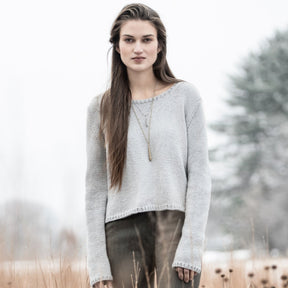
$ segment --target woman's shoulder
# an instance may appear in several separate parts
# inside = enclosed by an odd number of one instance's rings
[[[198,89],[193,83],[183,80],[178,84],[177,94],[181,95],[183,98],[186,109],[191,109],[191,107],[193,107],[197,106],[200,101],[201,103],[202,98]]]
[[[198,89],[193,83],[183,80],[179,83],[178,87],[178,91],[182,91],[181,92],[187,99],[188,100],[196,101],[196,102],[201,100],[201,97]]]
[[[201,104],[202,100],[198,89],[195,85],[190,82],[186,81],[183,80],[178,86],[178,93],[179,97],[181,95],[184,106],[187,123],[191,123],[190,122],[195,112]]]

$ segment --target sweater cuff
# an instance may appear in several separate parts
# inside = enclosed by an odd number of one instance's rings
[[[110,264],[107,256],[101,255],[97,254],[97,251],[93,250],[92,251],[94,252],[89,252],[87,259],[87,268],[89,276],[90,284],[92,286],[96,283],[101,281],[112,280],[113,280],[113,276],[111,272]],[[98,259],[94,258],[92,258],[92,254],[93,256],[97,255]]]
[[[172,265],[173,269],[175,267],[180,267],[195,271],[196,272],[200,273],[201,271],[202,262],[203,248],[203,240],[198,238],[197,241],[194,236],[194,241],[192,241],[192,237],[190,237],[184,233],[183,233],[178,244]]]
[[[202,267],[201,262],[199,266],[189,264],[182,262],[176,262],[174,261],[172,265],[172,268],[180,267],[191,270],[198,273],[201,273],[201,269]]]
[[[113,280],[113,278],[110,274],[109,276],[97,277],[90,278],[90,286],[93,287],[93,285],[100,281]]]

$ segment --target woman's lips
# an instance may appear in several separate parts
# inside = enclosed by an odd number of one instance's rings
[[[136,62],[140,62],[144,60],[146,58],[144,57],[133,57],[135,58],[131,58]]]

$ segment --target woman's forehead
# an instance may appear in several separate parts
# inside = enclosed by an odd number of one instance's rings
[[[157,32],[155,28],[151,22],[150,21],[140,20],[128,20],[122,24],[120,31],[120,35],[129,35],[135,37],[141,37],[149,35],[151,36],[152,35],[156,36],[157,34]]]

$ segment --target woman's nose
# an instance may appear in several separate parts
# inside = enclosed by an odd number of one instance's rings
[[[135,53],[139,53],[143,51],[142,46],[140,42],[135,42],[134,51]]]

